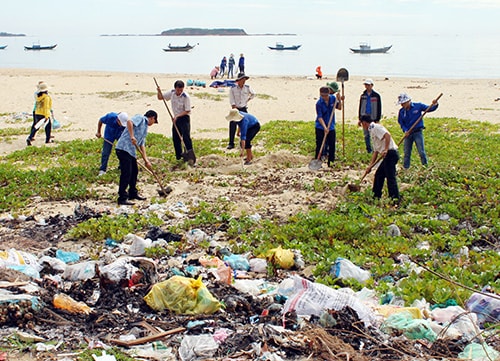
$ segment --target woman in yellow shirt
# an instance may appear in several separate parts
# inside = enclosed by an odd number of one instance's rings
[[[26,140],[28,146],[30,146],[32,142],[37,131],[44,125],[45,127],[45,131],[46,139],[45,143],[51,143],[51,131],[52,127],[51,120],[51,114],[53,117],[52,108],[52,100],[48,93],[48,87],[46,83],[42,82],[38,84],[38,94],[36,98],[36,103],[35,107],[33,125],[32,125],[30,134]]]

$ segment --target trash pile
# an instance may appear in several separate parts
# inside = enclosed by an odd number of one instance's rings
[[[116,347],[136,360],[379,360],[440,360],[451,359],[494,360],[500,357],[500,340],[497,330],[484,327],[500,322],[500,297],[486,290],[474,293],[463,307],[452,304],[432,309],[424,299],[406,307],[395,297],[380,299],[369,288],[356,292],[348,288],[336,289],[315,282],[298,251],[277,247],[264,255],[234,254],[225,242],[223,230],[210,235],[200,229],[193,229],[185,234],[173,234],[159,227],[151,227],[146,234],[128,234],[123,240],[105,239],[99,247],[100,253],[91,259],[74,250],[57,248],[65,231],[78,222],[101,215],[90,209],[77,208],[71,217],[55,216],[43,222],[34,218],[2,219],[1,224],[8,229],[22,228],[25,235],[43,238],[47,243],[45,248],[38,252],[12,247],[0,251],[0,331],[3,338],[14,336],[33,342],[31,350],[38,358],[51,359],[48,355],[57,355],[67,361],[76,359],[83,349],[99,349],[101,353],[93,359],[105,361],[117,360],[110,352]],[[355,278],[362,283],[370,278],[370,272],[362,269],[346,259],[338,258],[331,268],[332,277]],[[186,245],[181,254],[170,245],[180,241]],[[146,256],[151,249],[162,249],[167,251],[154,257]],[[271,264],[275,271],[271,276],[268,271]],[[249,218],[258,220],[258,214]]]

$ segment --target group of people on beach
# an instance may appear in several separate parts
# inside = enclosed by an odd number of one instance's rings
[[[234,75],[234,71],[236,63],[235,62],[234,54],[231,53],[228,60],[224,55],[219,65],[215,66],[210,73],[210,78],[215,79],[218,77],[223,78],[226,74],[228,79],[233,79]],[[237,68],[239,73],[245,73],[245,58],[243,53],[241,53],[238,62]],[[227,72],[225,71],[227,67]]]
[[[434,99],[430,105],[414,102],[408,94],[402,92],[398,97],[397,102],[401,107],[398,114],[398,122],[404,134],[400,143],[396,143],[390,133],[380,122],[382,114],[382,103],[380,94],[373,89],[374,84],[372,79],[365,79],[363,82],[365,89],[360,96],[358,114],[358,125],[363,128],[366,151],[373,155],[365,172],[365,175],[371,172],[373,168],[377,168],[372,189],[375,198],[381,198],[384,184],[386,180],[389,197],[397,203],[400,199],[400,195],[396,177],[396,165],[399,160],[398,146],[404,141],[404,154],[403,169],[409,169],[413,145],[415,143],[422,165],[427,165],[428,161],[425,151],[423,134],[424,126],[423,115],[428,112],[432,112],[438,108],[438,100]],[[316,104],[316,157],[324,156],[330,168],[335,158],[335,109],[342,109],[344,97],[339,94],[337,82],[331,82],[320,88],[320,96]]]
[[[382,115],[382,105],[381,96],[373,89],[374,85],[373,80],[366,78],[363,82],[365,89],[359,98],[358,125],[363,128],[366,151],[373,155],[364,175],[370,173],[373,168],[377,169],[374,177],[373,190],[374,197],[381,198],[383,186],[386,180],[389,197],[398,203],[400,196],[396,176],[396,165],[399,160],[398,146],[404,141],[404,156],[403,169],[409,169],[413,144],[415,144],[422,164],[427,165],[423,134],[424,125],[423,114],[437,110],[438,104],[437,99],[433,100],[431,105],[414,102],[408,94],[401,92],[397,101],[401,108],[398,114],[398,122],[405,135],[397,145],[390,133],[380,122]],[[139,194],[137,188],[138,165],[137,160],[137,151],[141,155],[147,168],[152,172],[151,163],[147,157],[145,144],[149,126],[158,123],[158,114],[153,110],[149,110],[143,115],[138,114],[130,118],[126,112],[110,112],[100,118],[97,127],[96,137],[104,140],[101,154],[100,177],[106,173],[109,158],[114,145],[119,162],[120,176],[118,195],[118,205],[133,205],[132,200],[145,200]],[[256,95],[252,88],[245,82],[250,78],[241,71],[235,79],[235,84],[229,91],[230,110],[226,117],[229,122],[229,135],[228,150],[236,148],[235,139],[238,134],[240,139],[239,147],[245,166],[253,162],[252,141],[260,130],[260,124],[257,118],[248,112],[248,104]],[[335,128],[335,110],[342,110],[344,95],[339,93],[339,85],[335,82],[331,82],[319,88],[319,98],[315,104],[316,112],[315,128],[316,142],[315,158],[327,161],[328,167],[332,167],[335,160],[336,133]],[[157,86],[157,99],[164,101],[171,116],[172,124],[172,137],[176,160],[185,160],[186,151],[194,153],[190,130],[191,101],[189,95],[184,91],[185,83],[178,79],[171,90],[164,92]],[[51,143],[51,118],[54,119],[51,99],[46,82],[39,82],[35,95],[32,126],[26,142],[30,146],[38,130],[44,125],[46,136],[46,143]],[[168,108],[166,101],[171,101],[172,114]],[[190,164],[195,167],[195,157]],[[102,125],[106,126],[102,136]]]

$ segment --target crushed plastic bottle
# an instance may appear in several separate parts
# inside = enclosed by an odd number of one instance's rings
[[[90,314],[92,309],[83,302],[79,302],[75,300],[69,296],[63,293],[54,295],[53,304],[56,308],[65,310],[71,313],[80,314]]]

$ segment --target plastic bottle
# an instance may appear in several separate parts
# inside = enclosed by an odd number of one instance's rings
[[[74,301],[76,300],[65,294],[56,294],[54,296],[53,303],[54,307],[61,309],[66,310],[71,313],[87,314],[87,315],[91,313],[91,308],[83,302]]]

